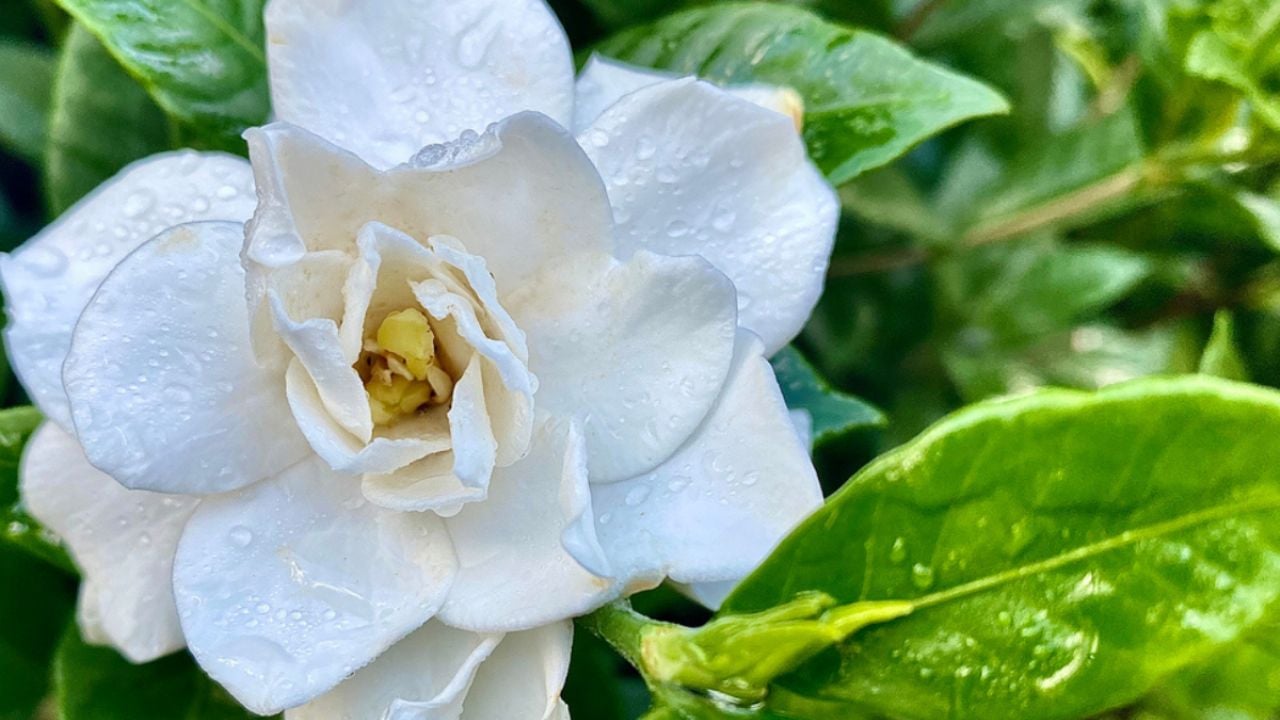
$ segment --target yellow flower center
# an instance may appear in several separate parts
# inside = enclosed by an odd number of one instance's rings
[[[374,336],[365,340],[362,353],[356,367],[364,383],[375,424],[384,425],[428,407],[446,404],[451,397],[455,380],[439,365],[435,343],[435,335],[426,316],[418,309],[410,308],[391,313],[380,324]]]

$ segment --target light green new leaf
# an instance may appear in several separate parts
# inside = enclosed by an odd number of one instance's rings
[[[1185,60],[1186,69],[1191,74],[1225,83],[1242,92],[1252,105],[1259,118],[1274,130],[1280,130],[1280,94],[1276,90],[1280,74],[1280,5],[1269,0],[1218,0],[1210,9],[1212,20],[1211,27],[1198,33],[1191,41]]]
[[[1071,720],[1133,702],[1170,674],[1216,655],[1280,609],[1280,392],[1201,376],[1140,381],[1094,393],[1050,391],[965,408],[911,442],[873,462],[800,527],[726,601],[723,613],[755,613],[790,601],[803,591],[823,591],[842,603],[911,599],[915,611],[908,617],[861,631],[841,646],[777,680],[767,704],[784,716],[836,718],[861,713],[911,720],[1018,719]]]
[[[37,161],[43,155],[54,64],[53,54],[46,49],[6,39],[0,39],[0,108],[0,144],[30,161]]]
[[[760,82],[795,88],[805,99],[804,135],[812,158],[837,186],[898,157],[923,140],[947,128],[971,118],[1007,112],[1008,104],[997,92],[978,82],[913,56],[903,47],[881,36],[832,23],[802,9],[763,3],[728,3],[685,11],[615,36],[597,48],[602,54],[640,65],[696,75],[720,84]]]
[[[144,718],[181,718],[185,720],[249,720],[255,716],[241,707],[201,671],[189,654],[183,652],[143,665],[134,665],[109,648],[94,647],[86,644],[74,624],[67,630],[58,647],[53,670],[54,687],[60,720],[136,720]]]
[[[787,347],[773,357],[771,362],[789,409],[806,411],[812,422],[813,443],[815,447],[855,429],[883,425],[886,419],[879,410],[860,400],[832,388],[794,347]]]
[[[59,0],[59,4],[101,39],[110,53],[149,90],[159,105],[184,125],[195,129],[193,142],[222,147],[247,127],[264,123],[270,111],[264,43],[263,12],[264,0]]]
[[[1205,374],[1230,380],[1246,381],[1250,379],[1244,360],[1236,344],[1233,318],[1229,312],[1221,311],[1215,316],[1211,335],[1200,361],[1199,372]]]
[[[77,23],[72,28],[62,50],[55,83],[45,167],[45,186],[51,213],[58,215],[131,162],[171,147],[170,129],[164,116],[143,90],[104,49],[99,40]]]

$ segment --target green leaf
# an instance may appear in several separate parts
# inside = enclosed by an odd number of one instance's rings
[[[906,720],[1036,718],[1047,720],[1079,718],[1134,701],[1164,678],[1226,648],[1280,608],[1280,432],[1280,392],[1195,375],[1140,381],[1094,393],[1050,391],[962,409],[909,444],[874,461],[802,525],[727,600],[722,613],[755,613],[789,601],[803,591],[825,592],[841,603],[912,599],[915,611],[906,618],[869,629],[774,683],[768,705],[782,714],[837,718],[848,709]]]
[[[149,90],[159,105],[184,125],[195,129],[197,143],[221,147],[228,145],[247,127],[263,124],[270,111],[264,43],[263,12],[264,0],[59,0],[59,4],[101,39],[110,53]]]
[[[695,6],[711,4],[717,0],[582,0],[602,22],[614,28],[621,28],[655,20],[676,10]],[[860,0],[856,3],[845,0],[782,0],[790,4],[808,8],[827,17],[863,26],[888,29],[893,21],[892,0]]]
[[[818,446],[856,429],[883,425],[886,419],[878,409],[854,397],[838,391],[831,387],[796,349],[788,346],[773,357],[771,362],[788,408],[807,412],[812,422],[813,445]]]
[[[76,573],[75,567],[57,537],[45,529],[25,511],[19,493],[19,472],[21,456],[29,438],[44,419],[34,407],[18,407],[0,410],[0,536],[5,542],[69,573]]]
[[[792,87],[803,96],[806,106],[804,134],[811,156],[834,184],[842,184],[901,155],[921,141],[967,119],[1006,112],[1009,105],[997,92],[978,82],[912,56],[907,50],[884,37],[832,23],[802,9],[762,3],[731,3],[689,10],[620,34],[603,43],[597,51],[628,62],[697,76],[722,84],[761,82]]]
[[[959,388],[963,397],[971,401],[1050,386],[1059,386],[1081,389],[1096,389],[1145,376],[1195,370],[1196,356],[1184,358],[1181,327],[1177,325],[1160,325],[1141,331],[1129,331],[1108,324],[1094,323],[1050,334],[1027,344],[1013,347],[989,344],[989,336],[966,334],[944,348],[944,361],[949,375]]]
[[[1250,379],[1246,365],[1236,345],[1233,320],[1230,313],[1223,311],[1215,315],[1213,330],[1200,361],[1199,372],[1230,380],[1246,381]]]
[[[1194,36],[1187,51],[1185,62],[1187,71],[1200,77],[1225,83],[1244,93],[1260,119],[1274,130],[1280,130],[1280,94],[1277,89],[1280,78],[1280,6],[1269,0],[1218,0],[1211,9],[1212,26]]]
[[[993,337],[1006,341],[1038,337],[1070,326],[1075,322],[1089,318],[1121,299],[1153,271],[1153,263],[1142,255],[1112,246],[1096,244],[1063,245],[1050,238],[1041,238],[982,249],[968,253],[938,267],[939,285],[945,305],[961,316],[966,329],[981,328]]]
[[[1024,148],[1010,163],[1010,170],[984,192],[985,198],[975,208],[970,230],[963,239],[966,244],[975,245],[1025,234],[1032,229],[1075,226],[1132,203],[1146,178],[1144,144],[1133,111],[1126,109],[1097,120],[1089,121],[1057,135],[1040,138],[1038,143]]]
[[[61,633],[74,604],[74,583],[64,575],[8,547],[0,546],[0,601],[0,614],[5,620],[0,626],[0,720],[28,720],[38,717],[36,709],[49,690],[49,666]]]
[[[40,158],[44,148],[54,64],[53,54],[42,48],[24,43],[0,39],[0,66],[5,70],[0,76],[0,143],[26,159],[34,162]]]
[[[46,193],[52,214],[59,214],[131,162],[171,147],[169,127],[162,113],[139,86],[125,73],[91,33],[77,23],[70,31],[59,62],[55,84],[45,168]]]
[[[1275,720],[1280,709],[1280,644],[1276,639],[1280,627],[1270,623],[1249,638],[1195,667],[1179,673],[1168,680],[1150,697],[1138,705],[1141,710],[1172,720],[1201,720],[1205,718],[1222,718],[1226,720]]]
[[[181,718],[185,720],[247,720],[256,717],[241,707],[201,671],[190,656],[184,652],[142,665],[133,665],[111,649],[91,646],[84,641],[73,623],[59,643],[54,666],[53,677],[60,720],[131,720],[139,718]]]

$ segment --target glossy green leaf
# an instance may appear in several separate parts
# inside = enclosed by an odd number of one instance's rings
[[[37,161],[43,153],[50,100],[50,90],[54,69],[54,55],[46,49],[25,43],[0,39],[0,99],[0,145],[31,161]]]
[[[822,378],[808,361],[794,347],[787,347],[772,357],[771,362],[788,407],[793,410],[801,410],[807,413],[812,423],[813,442],[816,447],[855,429],[883,425],[886,419],[878,409],[854,397],[834,389]]]
[[[33,407],[19,407],[0,410],[0,536],[7,544],[26,552],[68,573],[76,572],[75,567],[57,537],[45,529],[27,513],[22,504],[19,492],[19,470],[22,453],[29,438],[43,420],[41,414]]]
[[[49,666],[60,636],[73,607],[75,596],[74,583],[70,578],[10,547],[0,546],[0,615],[5,620],[0,625],[0,720],[29,720],[40,716],[35,711],[49,691]]]
[[[584,4],[590,8],[600,20],[611,27],[620,28],[655,20],[676,10],[694,6],[711,4],[717,0],[584,0]],[[782,0],[790,4],[807,8],[834,20],[839,20],[866,27],[886,29],[892,24],[894,14],[891,0],[860,0],[856,3],[845,0]]]
[[[59,4],[102,40],[109,52],[149,90],[160,106],[186,126],[196,129],[195,140],[218,146],[225,145],[247,127],[264,123],[270,111],[264,43],[263,0],[59,0]]]
[[[45,182],[49,205],[53,214],[59,214],[131,162],[171,147],[170,129],[165,118],[143,89],[126,74],[92,34],[77,24],[69,32],[59,63],[55,84],[45,168]]]
[[[109,648],[89,646],[72,624],[58,645],[53,672],[53,678],[60,720],[136,720],[144,718],[181,718],[185,720],[247,720],[257,717],[240,706],[222,689],[206,676],[185,651],[142,665],[134,665]]]
[[[1230,313],[1223,311],[1215,315],[1212,333],[1200,361],[1199,372],[1231,380],[1246,381],[1250,379],[1247,368],[1236,344],[1233,318]]]
[[[762,3],[730,3],[689,10],[612,37],[598,48],[600,53],[634,63],[697,76],[722,84],[761,82],[793,87],[806,102],[804,135],[812,157],[833,183],[840,184],[896,158],[926,138],[967,119],[1006,112],[1009,105],[999,94],[978,82],[912,56],[905,48],[881,36],[832,23],[802,9]]]
[[[777,711],[802,717],[840,718],[849,709],[908,720],[1034,718],[1046,720],[1080,718],[1134,701],[1171,674],[1223,650],[1280,608],[1280,430],[1280,392],[1195,376],[1135,382],[1096,393],[1048,391],[961,410],[907,445],[876,460],[791,535],[726,601],[724,613],[757,612],[785,602],[805,591],[824,591],[843,603],[874,600],[913,600],[916,611],[909,617],[859,632],[837,651],[821,656],[776,683],[768,703]]]

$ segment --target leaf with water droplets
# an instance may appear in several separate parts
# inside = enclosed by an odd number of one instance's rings
[[[811,156],[832,182],[838,185],[898,157],[928,137],[965,120],[1009,111],[1007,101],[986,85],[917,58],[897,44],[881,36],[832,23],[802,9],[763,3],[737,3],[692,9],[616,35],[597,48],[602,54],[640,65],[696,75],[716,83],[733,84],[760,82],[795,88],[805,100],[804,134]]]
[[[813,445],[817,446],[842,436],[852,430],[883,425],[886,419],[879,410],[859,399],[834,389],[822,378],[808,361],[794,347],[787,347],[773,357],[771,363],[789,409],[807,412],[812,424]]]
[[[237,137],[246,128],[264,123],[270,111],[264,43],[263,12],[264,0],[113,0],[57,0],[59,4],[101,40],[109,52],[144,85],[162,108],[196,134],[190,139],[199,147],[243,147]]]
[[[775,681],[766,705],[785,717],[843,717],[850,711],[910,720],[1085,717],[1138,700],[1177,671],[1207,662],[1280,613],[1280,392],[1213,378],[1193,376],[1139,381],[1093,393],[1054,390],[976,405],[944,420],[914,441],[872,463],[795,532],[725,603],[723,613],[754,613],[790,600],[803,591],[823,591],[842,603],[876,600],[911,600],[911,616],[860,631],[842,645]]]

